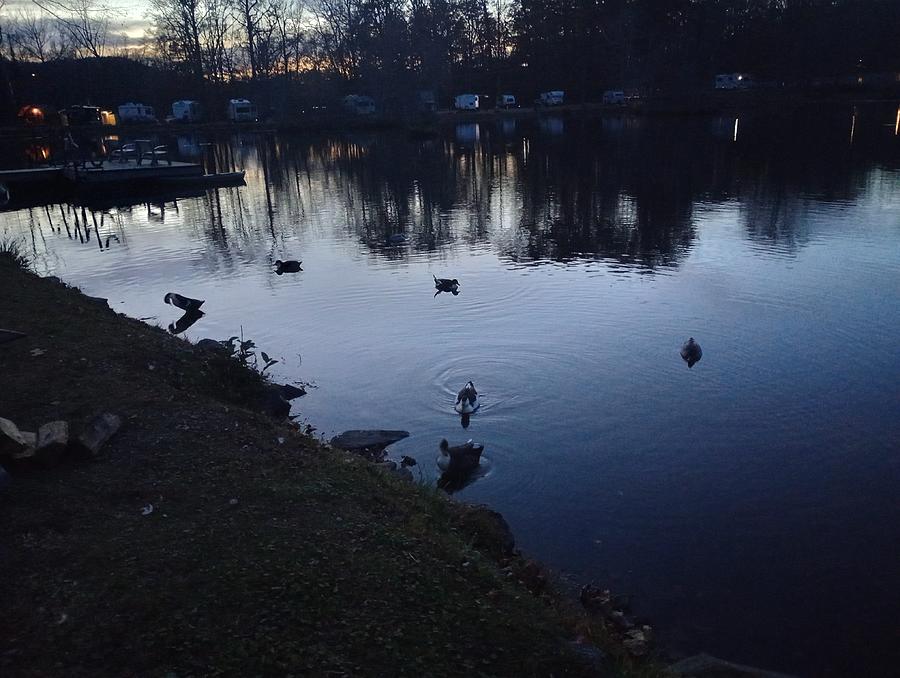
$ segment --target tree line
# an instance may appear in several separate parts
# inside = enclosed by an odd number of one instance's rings
[[[900,1],[891,0],[149,0],[145,38],[137,44],[124,42],[110,26],[111,11],[102,0],[32,0],[32,5],[13,12],[0,1],[0,54],[3,60],[44,61],[123,55],[203,83],[230,83],[238,81],[309,80],[309,73],[382,97],[400,89],[429,88],[445,93],[457,89],[487,93],[510,90],[527,96],[546,88],[565,89],[574,100],[591,98],[604,88],[667,89],[708,85],[716,72],[742,71],[779,84],[801,82],[814,76],[900,71]]]

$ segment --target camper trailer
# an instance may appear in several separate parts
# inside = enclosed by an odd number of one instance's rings
[[[60,117],[63,125],[67,127],[87,126],[102,125],[101,112],[98,107],[90,106],[72,105],[60,111]]]
[[[376,107],[374,99],[368,96],[351,94],[344,97],[342,102],[344,110],[349,113],[362,116],[369,115],[374,115],[376,111]]]
[[[454,108],[457,110],[479,110],[479,96],[475,94],[462,94],[456,96],[454,100]]]
[[[747,74],[741,73],[728,73],[726,74],[719,74],[715,76],[715,89],[733,90],[736,89],[750,89],[753,85],[752,77]]]
[[[199,102],[192,100],[179,100],[172,103],[171,108],[173,121],[182,122],[197,122],[202,120],[202,108]]]
[[[435,94],[433,90],[419,90],[416,94],[416,107],[419,112],[426,113],[435,112],[437,109],[437,104]]]
[[[118,107],[118,120],[123,123],[157,123],[154,108],[146,104],[129,102]]]
[[[257,119],[257,112],[256,108],[249,100],[243,99],[230,99],[225,113],[228,120],[234,122],[255,122]]]
[[[542,106],[558,106],[564,104],[564,91],[554,90],[554,91],[541,92],[537,103]]]
[[[514,108],[517,106],[517,102],[515,96],[510,94],[501,94],[498,99],[498,107],[505,109]]]

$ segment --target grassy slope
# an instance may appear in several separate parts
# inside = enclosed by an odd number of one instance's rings
[[[51,419],[81,420],[102,410],[121,414],[127,423],[96,460],[18,474],[0,500],[0,667],[2,675],[226,675],[582,675],[586,670],[560,650],[565,632],[557,610],[502,575],[496,562],[474,549],[472,536],[460,527],[459,507],[428,490],[389,478],[359,459],[326,450],[288,425],[279,425],[222,397],[222,381],[243,400],[256,386],[255,379],[157,329],[117,315],[67,289],[18,270],[0,256],[0,327],[28,332],[30,338],[0,347],[0,413],[28,431]],[[156,510],[146,517],[139,509],[150,502]]]

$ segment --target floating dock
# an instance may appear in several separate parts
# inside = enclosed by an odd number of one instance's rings
[[[77,166],[72,165],[13,170],[0,170],[0,187],[6,187],[0,194],[8,196],[8,204],[0,206],[0,210],[18,209],[23,207],[65,201],[88,202],[115,196],[155,195],[185,190],[202,191],[207,188],[244,185],[244,171],[205,175],[202,165],[177,161],[139,164],[133,161],[125,162],[107,160],[95,166],[91,163]]]
[[[105,185],[128,184],[133,185],[140,182],[155,182],[162,179],[167,180],[189,177],[194,178],[204,176],[203,166],[196,164],[172,161],[171,163],[163,162],[156,164],[138,164],[131,162],[120,162],[106,160],[99,167],[95,167],[89,163],[85,166],[79,167],[68,165],[62,169],[62,174],[65,179],[79,186],[88,185],[92,186],[100,184]],[[4,181],[1,172],[0,181]]]

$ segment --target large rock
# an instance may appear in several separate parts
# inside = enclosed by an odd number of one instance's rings
[[[354,452],[370,452],[381,451],[391,444],[409,436],[409,432],[401,430],[348,430],[333,438],[330,442],[331,446]]]
[[[66,421],[54,421],[43,425],[38,430],[36,444],[36,457],[41,463],[50,464],[56,463],[66,451],[69,441],[69,427]]]
[[[290,403],[282,396],[279,385],[270,385],[265,388],[262,395],[259,400],[259,410],[268,415],[280,421],[289,416],[291,409]]]
[[[455,519],[458,529],[471,538],[472,544],[475,548],[489,555],[496,561],[505,560],[513,554],[515,547],[515,540],[512,532],[508,524],[501,514],[485,506],[475,505],[461,505]]]
[[[8,419],[0,418],[0,457],[12,457],[23,452],[28,448],[28,444],[16,425]]]
[[[196,347],[213,352],[220,353],[224,355],[231,355],[232,351],[231,347],[226,343],[209,338],[204,338],[197,342]]]
[[[73,450],[83,456],[92,457],[96,455],[102,447],[118,430],[121,426],[122,422],[121,418],[114,414],[104,413],[95,417],[85,425],[76,439],[73,443]]]
[[[668,671],[683,678],[794,678],[793,676],[729,662],[710,655],[701,653],[682,660],[668,667]]]
[[[302,396],[306,395],[307,391],[303,388],[288,384],[283,385],[278,385],[277,387],[281,395],[285,400],[289,401]]]

